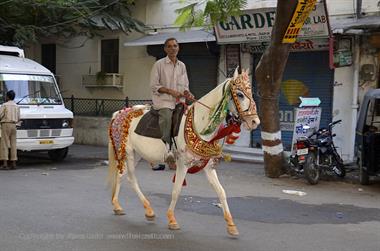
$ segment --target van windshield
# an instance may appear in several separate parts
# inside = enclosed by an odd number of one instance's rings
[[[52,76],[40,75],[7,74],[0,74],[0,103],[5,102],[6,92],[10,90],[14,91],[16,95],[15,98],[15,102],[19,104],[39,105],[43,104],[54,105],[61,105],[62,101],[55,83]]]

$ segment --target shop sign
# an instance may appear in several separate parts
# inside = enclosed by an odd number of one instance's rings
[[[298,4],[297,5],[294,13],[285,33],[283,38],[282,43],[292,43],[296,42],[297,37],[306,20],[311,12],[315,7],[316,1],[318,0],[298,0]]]
[[[282,131],[293,131],[294,127],[294,111],[292,110],[281,110],[279,111],[280,129]]]
[[[308,51],[324,51],[329,49],[328,39],[322,38],[324,39],[310,39],[300,40],[296,42],[291,45],[291,51],[297,52]],[[253,53],[263,53],[268,46],[269,48],[270,42],[262,42],[260,43],[246,43],[241,45],[241,48],[242,52]]]
[[[270,41],[275,18],[276,8],[265,8],[261,9],[246,10],[239,16],[230,16],[227,21],[218,23],[215,27],[215,31],[218,44],[234,43],[261,42]],[[327,19],[323,2],[321,2],[316,4],[316,5],[309,15],[300,31],[298,38],[303,38],[328,37],[328,26]]]

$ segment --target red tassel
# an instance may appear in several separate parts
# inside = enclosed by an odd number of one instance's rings
[[[233,132],[237,133],[241,133],[240,124],[233,123],[233,124],[227,126],[222,128],[219,128],[218,132],[210,142],[211,143],[215,141],[225,137],[232,134]]]
[[[193,166],[187,170],[187,173],[193,174],[198,172],[202,170],[207,164],[209,161],[209,159],[205,159],[201,161],[203,161],[203,163],[199,166]],[[186,186],[187,184],[186,179],[184,179],[183,186]],[[173,184],[175,181],[176,174],[175,176],[175,173],[172,180]]]
[[[187,183],[185,178],[182,185],[183,186],[187,186]],[[176,174],[174,174],[172,181],[174,184],[175,180]]]

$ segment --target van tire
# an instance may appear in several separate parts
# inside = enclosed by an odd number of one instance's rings
[[[49,158],[53,161],[58,162],[63,161],[66,157],[68,153],[68,147],[66,147],[66,148],[50,150],[48,152]]]
[[[364,170],[362,163],[361,159],[360,161],[359,159],[359,180],[361,185],[369,185],[369,176],[366,170]]]

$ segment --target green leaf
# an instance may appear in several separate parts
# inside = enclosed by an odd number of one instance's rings
[[[188,22],[189,18],[190,18],[193,11],[191,8],[184,8],[186,9],[182,9],[184,10],[179,14],[174,23],[177,25],[178,25],[182,26]]]

